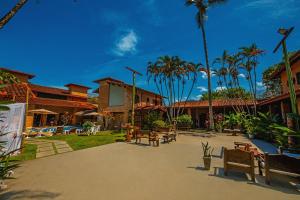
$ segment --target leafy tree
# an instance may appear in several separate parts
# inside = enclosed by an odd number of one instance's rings
[[[205,27],[205,21],[207,17],[207,12],[209,8],[218,4],[226,2],[226,0],[186,0],[186,5],[189,6],[194,5],[197,9],[198,11],[196,15],[196,19],[198,26],[201,30],[202,34],[203,43],[205,55],[206,67],[206,71],[208,79],[208,90],[209,110],[209,119],[210,129],[214,131],[214,122],[213,115],[212,102],[212,98],[211,91],[212,93],[211,84],[211,72],[209,62],[208,50],[207,43]]]
[[[248,101],[252,99],[254,107],[253,113],[256,117],[257,109],[257,74],[256,69],[259,63],[257,58],[265,52],[260,49],[254,44],[253,44],[248,47],[242,47],[239,52],[231,55],[225,50],[223,54],[220,58],[216,58],[213,63],[216,68],[211,71],[218,77],[218,87],[224,88],[224,92],[218,93],[214,96],[219,96],[224,95],[223,98],[226,99],[234,99],[242,102],[237,104],[232,104],[233,109],[237,112],[245,112],[250,113],[251,110],[248,105]],[[249,85],[249,91],[246,91],[241,87],[239,77],[240,73],[244,75]],[[246,98],[240,98],[244,96]],[[251,98],[249,98],[249,93],[250,95]]]
[[[230,98],[232,99],[238,97],[244,99],[251,99],[251,93],[243,88],[230,88],[228,89],[224,89],[212,92],[212,99],[225,99],[223,100]],[[202,94],[201,100],[208,100],[208,94],[207,92]]]

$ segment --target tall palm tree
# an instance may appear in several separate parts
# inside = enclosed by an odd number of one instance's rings
[[[0,29],[2,29],[14,16],[28,1],[29,0],[19,0],[17,4],[8,12],[0,19]]]
[[[208,52],[206,36],[205,27],[205,22],[208,8],[215,5],[226,2],[226,0],[186,0],[186,5],[188,6],[195,5],[198,11],[196,15],[196,20],[200,29],[201,29],[205,54],[206,66],[207,70],[208,86],[208,90],[209,108],[209,119],[210,129],[214,129],[213,109],[212,109],[211,80],[210,68],[209,63]]]
[[[256,44],[253,44],[248,47],[241,47],[240,50],[241,50],[240,54],[242,58],[244,61],[245,62],[240,65],[247,73],[247,79],[249,83],[249,87],[253,97],[254,105],[254,114],[257,115],[257,101],[256,103],[257,97],[257,74],[256,70],[258,63],[258,56],[262,55],[264,54],[264,50],[259,49]]]

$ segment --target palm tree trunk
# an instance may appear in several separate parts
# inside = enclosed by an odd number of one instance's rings
[[[19,0],[19,1],[5,16],[0,19],[0,29],[2,29],[14,16],[27,2],[29,0]]]
[[[202,34],[203,40],[204,49],[205,53],[205,57],[207,70],[208,86],[208,92],[209,110],[209,121],[210,127],[208,127],[212,130],[214,130],[214,121],[213,116],[212,99],[211,82],[210,66],[209,65],[208,52],[206,36],[204,25],[203,23],[200,27],[201,27]]]

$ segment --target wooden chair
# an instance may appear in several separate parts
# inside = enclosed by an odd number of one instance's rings
[[[169,132],[163,135],[163,139],[164,143],[168,143],[174,140],[175,141],[177,141],[176,137],[176,133],[174,133],[170,132],[169,134]]]
[[[254,161],[254,156],[253,152],[246,151],[239,149],[232,149],[228,150],[227,148],[224,148],[224,173],[226,177],[228,175],[228,171],[238,171],[240,172],[249,173],[252,181],[255,181],[255,175],[254,168],[255,170]]]
[[[287,175],[295,177],[300,177],[300,159],[295,158],[287,156],[288,155],[274,154],[270,154],[266,153],[264,156],[264,160],[260,163],[259,167],[263,167],[260,165],[264,165],[265,171],[265,180],[266,184],[270,184],[271,176],[272,173],[275,173]]]
[[[139,129],[135,130],[136,143],[141,143],[141,139],[143,138],[147,138],[148,140],[150,132],[151,131],[146,130],[142,130]]]
[[[246,151],[258,151],[258,149],[254,147],[251,146],[253,145],[249,143],[239,142],[234,142],[235,148],[236,149],[240,149]]]
[[[159,136],[157,132],[151,132],[149,135],[149,144],[150,146],[152,141],[154,147],[155,143],[158,148],[159,146]]]

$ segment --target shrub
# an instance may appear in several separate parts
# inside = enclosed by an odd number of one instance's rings
[[[149,112],[144,119],[143,125],[143,129],[148,130],[148,129],[152,130],[154,128],[154,124],[153,123],[158,120],[162,120],[162,117],[161,117],[159,112],[155,111],[151,112]]]
[[[225,123],[224,119],[224,115],[221,113],[214,115],[215,127],[217,131],[222,132],[224,129]]]
[[[162,120],[157,120],[153,122],[153,128],[166,128],[167,126],[167,124]]]
[[[85,123],[84,121],[83,128],[85,131],[90,131],[91,129],[94,125],[91,121],[86,121]]]
[[[193,123],[192,118],[190,115],[182,115],[178,117],[177,120],[177,125],[180,127],[188,127],[192,126]]]
[[[234,129],[238,124],[238,114],[232,113],[230,114],[225,116],[225,124],[227,128]]]

